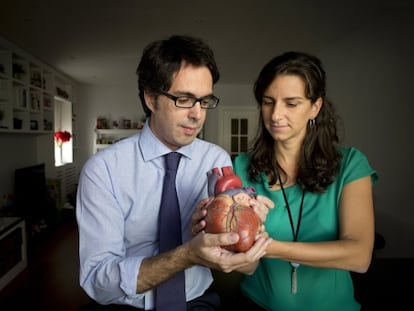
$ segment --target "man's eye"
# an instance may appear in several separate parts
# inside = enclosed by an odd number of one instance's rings
[[[208,105],[210,102],[211,98],[203,98],[201,101],[202,104]]]
[[[187,104],[192,102],[192,99],[189,97],[180,97],[176,100],[181,104]]]
[[[287,106],[292,107],[296,107],[297,105],[297,103],[293,102],[287,102]]]

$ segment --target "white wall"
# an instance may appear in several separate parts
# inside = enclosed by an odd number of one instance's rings
[[[398,16],[392,15],[382,16],[377,22],[355,32],[352,36],[333,42],[331,46],[321,51],[320,56],[324,60],[328,74],[328,88],[345,124],[345,143],[359,148],[367,154],[372,165],[378,171],[379,181],[374,190],[377,231],[385,236],[386,247],[378,252],[379,256],[390,257],[414,257],[414,206],[411,189],[411,179],[414,174],[414,152],[412,120],[414,113],[413,93],[414,47],[411,39],[414,33],[412,18],[407,14]]]
[[[137,82],[132,80],[130,85],[118,85],[114,86],[102,85],[93,85],[95,86],[81,85],[78,88],[78,92],[79,102],[76,107],[78,134],[77,166],[79,171],[85,162],[93,153],[94,139],[95,139],[94,132],[96,125],[97,118],[100,116],[106,117],[110,120],[119,120],[122,118],[131,119],[132,122],[139,121],[144,114],[138,97]]]

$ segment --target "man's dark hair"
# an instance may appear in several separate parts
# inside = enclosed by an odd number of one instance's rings
[[[138,78],[139,97],[146,116],[150,116],[151,112],[146,105],[144,97],[144,92],[151,94],[156,95],[161,91],[168,91],[171,86],[174,74],[179,71],[183,62],[196,67],[206,66],[211,72],[214,84],[219,80],[220,74],[215,60],[213,51],[203,40],[191,36],[179,35],[175,35],[163,40],[154,41],[145,47],[139,64],[136,71]]]

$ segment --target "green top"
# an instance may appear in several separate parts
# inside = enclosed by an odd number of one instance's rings
[[[300,311],[318,311],[339,309],[343,311],[348,310],[359,310],[360,306],[354,297],[353,283],[349,271],[334,269],[317,268],[301,265],[297,270],[297,294],[291,294],[291,267],[289,262],[277,259],[263,258],[254,274],[250,276],[245,276],[241,284],[242,293],[267,310]],[[376,171],[372,169],[365,155],[356,148],[347,148],[343,147],[339,149],[342,156],[340,171],[334,183],[330,185],[325,193],[317,194],[306,192],[303,205],[303,211],[298,240],[308,242],[337,240],[339,228],[339,206],[342,189],[347,184],[362,177],[371,176],[373,186],[378,178]],[[252,183],[248,178],[248,167],[250,160],[248,154],[242,154],[234,159],[234,171],[242,180],[244,186],[251,186],[255,188],[257,194],[264,195],[274,201],[275,207],[268,213],[265,225],[267,231],[272,238],[283,241],[293,241],[292,231],[286,206],[281,190],[270,190],[266,176],[262,172],[261,183]],[[296,184],[285,189],[296,230],[302,193],[301,188]]]

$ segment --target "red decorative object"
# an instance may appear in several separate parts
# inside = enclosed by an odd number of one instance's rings
[[[249,205],[249,199],[255,197],[255,189],[251,187],[242,187],[242,181],[233,171],[231,167],[222,167],[222,176],[219,169],[215,168],[208,173],[209,183],[209,191],[214,191],[215,198],[211,201],[207,207],[207,215],[205,219],[207,224],[205,230],[208,233],[220,233],[235,232],[239,234],[240,239],[236,244],[225,246],[226,249],[236,252],[244,252],[250,249],[254,242],[255,238],[261,227],[261,222],[258,216]]]
[[[58,131],[57,133],[56,131],[54,136],[56,143],[60,146],[58,147],[62,146],[63,143],[70,141],[70,140],[72,136],[68,131]]]

